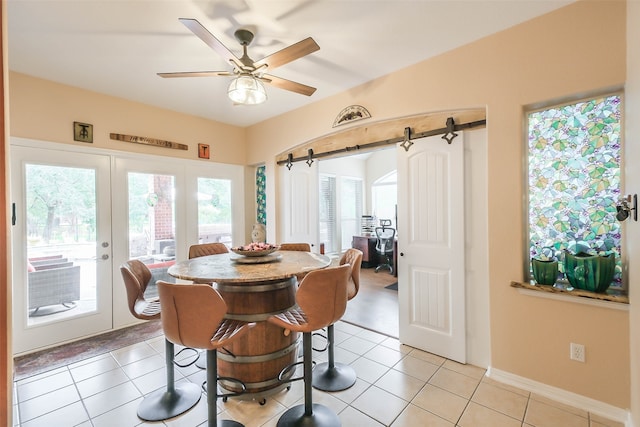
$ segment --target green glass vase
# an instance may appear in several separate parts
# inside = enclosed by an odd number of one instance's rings
[[[556,281],[558,274],[558,262],[554,260],[544,260],[533,258],[532,257],[531,261],[533,276],[535,280],[538,284],[547,285],[554,285]]]
[[[565,251],[564,262],[564,271],[568,281],[575,288],[600,293],[604,293],[612,283],[615,271],[615,254],[603,255],[593,255],[582,252],[574,254]]]

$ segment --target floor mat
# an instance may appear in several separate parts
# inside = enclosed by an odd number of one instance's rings
[[[88,338],[67,344],[14,358],[14,380],[19,380],[85,359],[96,356],[152,338],[163,334],[160,320],[154,320]]]

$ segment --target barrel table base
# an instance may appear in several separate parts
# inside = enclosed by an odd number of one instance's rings
[[[243,338],[218,351],[218,372],[220,377],[227,377],[241,380],[245,385],[246,391],[236,398],[247,400],[257,400],[264,404],[265,398],[281,391],[290,385],[278,380],[278,376],[284,368],[297,361],[298,333],[287,333],[281,328],[265,321],[270,316],[284,311],[295,305],[296,277],[283,280],[251,283],[216,283],[215,287],[225,301],[228,309],[225,318],[257,323],[255,327],[250,329]],[[240,392],[241,390],[236,383],[222,379],[218,382],[222,388],[231,392]]]

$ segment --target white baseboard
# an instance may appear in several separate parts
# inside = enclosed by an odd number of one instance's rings
[[[634,427],[631,420],[631,415],[629,410],[619,408],[609,404],[571,392],[497,369],[489,367],[486,374],[489,378],[539,395],[570,406],[616,421],[623,423],[627,427]]]

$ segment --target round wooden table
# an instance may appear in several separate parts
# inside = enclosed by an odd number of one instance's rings
[[[259,399],[260,403],[265,403],[265,396],[280,391],[288,385],[279,381],[278,376],[283,368],[297,361],[298,333],[287,333],[281,328],[265,321],[270,316],[284,311],[294,305],[297,286],[297,277],[311,271],[328,267],[332,260],[326,256],[302,251],[277,251],[263,258],[245,257],[232,253],[205,256],[178,262],[168,269],[168,275],[197,283],[212,283],[228,305],[227,318],[258,323],[241,339],[237,340],[218,353],[218,376],[240,379],[246,384],[246,392],[241,398]],[[226,389],[236,392],[240,390],[236,383],[222,379],[218,382]]]

